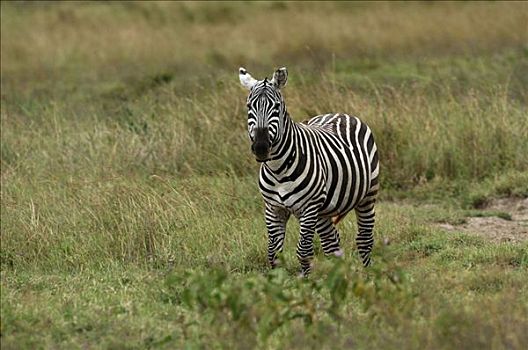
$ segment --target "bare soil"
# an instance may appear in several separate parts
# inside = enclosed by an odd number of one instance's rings
[[[459,225],[443,224],[439,224],[440,227],[450,231],[460,231],[471,234],[479,235],[498,243],[503,242],[516,242],[528,241],[528,198],[504,198],[490,201],[483,209],[489,211],[503,212],[511,215],[511,221],[506,219],[494,216],[480,217],[468,217],[465,223]]]

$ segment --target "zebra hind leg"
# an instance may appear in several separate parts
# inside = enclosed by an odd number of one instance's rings
[[[319,218],[316,226],[316,230],[320,237],[322,247],[323,251],[326,256],[333,255],[339,257],[343,255],[343,251],[340,247],[340,238],[339,233],[335,227],[333,223],[331,218]]]
[[[358,233],[356,238],[356,242],[360,258],[365,267],[369,266],[371,262],[371,253],[374,241],[373,236],[373,230],[375,222],[375,206],[376,198],[367,196],[365,199],[363,199],[355,209],[356,216],[358,227]]]

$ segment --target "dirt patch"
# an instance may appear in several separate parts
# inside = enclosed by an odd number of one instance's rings
[[[489,212],[506,213],[512,218],[509,220],[496,216],[474,217],[468,217],[466,223],[459,225],[443,224],[439,224],[440,227],[449,231],[460,231],[485,237],[495,242],[520,242],[528,240],[528,198],[504,198],[491,201],[486,205],[484,209]]]

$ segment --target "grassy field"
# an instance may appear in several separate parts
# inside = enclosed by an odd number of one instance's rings
[[[509,218],[509,214],[485,209],[494,198],[528,198],[528,4],[520,2],[458,3],[308,3],[262,2],[251,3],[151,2],[79,3],[1,2],[1,311],[0,338],[2,349],[64,348],[143,349],[276,348],[487,349],[525,349],[528,343],[528,241],[493,241],[455,228],[470,215]],[[353,214],[340,224],[344,259],[325,259],[317,242],[314,274],[308,279],[298,279],[295,252],[298,223],[289,222],[282,269],[269,271],[266,261],[266,238],[262,203],[257,184],[258,166],[251,155],[246,129],[245,91],[238,83],[238,66],[243,66],[261,79],[279,66],[288,66],[290,77],[284,92],[289,111],[297,122],[319,113],[342,112],[358,115],[372,127],[380,150],[382,185],[372,269],[363,269],[354,249],[355,225]],[[437,223],[454,225],[455,231],[444,231]]]

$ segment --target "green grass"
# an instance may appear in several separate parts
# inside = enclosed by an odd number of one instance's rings
[[[523,3],[179,3],[1,3],[1,21],[1,311],[0,336],[2,349],[61,348],[264,348],[332,348],[522,349],[527,345],[528,283],[528,242],[495,244],[477,236],[439,230],[435,223],[462,224],[468,215],[510,217],[509,213],[486,210],[485,205],[492,197],[528,197],[528,57],[527,6]],[[257,183],[258,166],[252,159],[246,134],[245,91],[238,84],[237,70],[242,64],[260,79],[282,65],[289,67],[289,82],[284,92],[290,113],[297,122],[320,112],[345,112],[358,115],[373,128],[380,152],[382,184],[375,236],[374,267],[363,270],[354,248],[355,223],[352,214],[339,225],[346,256],[341,260],[324,258],[317,241],[314,274],[307,280],[298,279],[295,252],[299,224],[289,222],[282,268],[270,272],[266,260],[266,238],[262,202]]]

